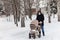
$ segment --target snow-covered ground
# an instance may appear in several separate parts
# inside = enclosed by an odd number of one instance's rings
[[[30,31],[29,25],[31,21],[30,22],[29,18],[26,20],[25,21],[26,25],[25,23],[26,27],[20,27],[20,23],[19,21],[19,26],[17,28],[13,21],[13,19],[14,18],[10,17],[11,20],[9,21],[8,22],[6,17],[2,17],[2,19],[0,16],[0,40],[60,40],[60,22],[58,22],[57,18],[57,14],[54,19],[52,15],[51,20],[53,21],[50,23],[48,23],[48,17],[49,16],[45,15],[45,22],[44,20],[45,24],[44,22],[45,26],[44,24],[45,32],[45,36],[42,36],[42,34],[41,34],[41,38],[38,38],[38,37],[35,39],[29,39],[28,35],[29,33],[29,29]],[[33,18],[32,16],[33,20],[37,17],[33,16]]]

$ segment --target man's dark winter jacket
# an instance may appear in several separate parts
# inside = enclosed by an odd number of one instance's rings
[[[44,16],[41,12],[41,14],[36,16],[38,17],[36,18],[38,21],[38,22],[42,21],[42,25],[44,25]]]

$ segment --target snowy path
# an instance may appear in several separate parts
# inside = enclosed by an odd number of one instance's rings
[[[29,28],[29,23],[30,23],[27,19],[26,22],[26,27],[24,28],[19,27],[21,26],[17,27],[16,27],[14,23],[11,21],[12,22],[8,22],[7,23],[6,18],[0,18],[0,40],[33,40],[35,39],[30,39],[28,38]],[[60,22],[57,21],[57,15],[56,18],[53,19],[53,17],[50,19],[52,19],[52,23],[48,23],[47,19],[47,15],[45,18],[45,26],[44,24],[45,30],[45,34],[47,34],[43,37],[42,35],[41,38],[37,38],[34,40],[60,40]]]

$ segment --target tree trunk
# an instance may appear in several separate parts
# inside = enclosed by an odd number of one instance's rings
[[[55,14],[53,12],[53,18],[55,18]]]
[[[51,18],[50,7],[50,3],[48,3],[48,22],[51,23]]]
[[[48,22],[51,23],[51,16],[48,16]]]
[[[13,12],[14,18],[14,22],[16,25],[17,27],[18,25],[17,14],[17,7],[16,0],[13,0],[13,6],[12,4],[13,8]]]
[[[58,15],[58,20],[60,23],[60,2],[59,0],[57,4],[58,8],[58,13],[57,11]]]
[[[23,15],[21,18],[21,27],[25,27],[25,17]]]
[[[24,0],[20,0],[20,7],[21,11],[20,9],[21,17],[21,27],[25,27],[25,18],[24,20],[25,16],[24,18],[25,14],[24,7]]]
[[[33,8],[31,8],[34,0],[24,0],[24,3],[25,15],[28,15],[31,20],[32,13],[31,9]]]

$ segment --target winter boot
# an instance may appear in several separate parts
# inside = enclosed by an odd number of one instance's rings
[[[43,31],[43,36],[45,36],[45,33]]]

